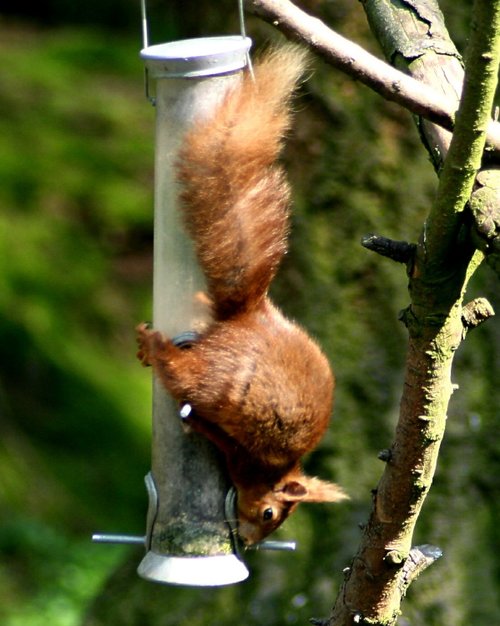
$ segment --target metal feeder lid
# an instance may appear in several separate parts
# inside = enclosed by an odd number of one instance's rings
[[[230,73],[241,69],[247,65],[247,55],[252,43],[251,38],[235,35],[182,40],[150,46],[141,50],[140,56],[144,60],[152,78],[193,78]]]

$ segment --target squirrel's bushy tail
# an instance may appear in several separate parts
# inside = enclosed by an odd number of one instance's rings
[[[216,318],[222,319],[258,305],[266,294],[287,246],[288,217],[290,194],[283,168],[276,163],[284,136],[290,125],[290,97],[306,65],[306,53],[296,46],[288,45],[267,53],[254,67],[255,80],[248,72],[228,94],[209,119],[196,122],[186,135],[178,163],[178,178],[182,186],[181,199],[186,227],[195,244],[197,255],[205,275]]]

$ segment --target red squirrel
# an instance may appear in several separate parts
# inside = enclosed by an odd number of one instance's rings
[[[283,167],[276,162],[290,121],[290,98],[305,67],[305,53],[297,47],[288,45],[267,53],[224,98],[211,117],[195,122],[184,138],[177,165],[183,219],[206,279],[213,320],[189,349],[176,346],[171,340],[144,324],[138,327],[139,358],[144,365],[152,365],[155,374],[175,399],[192,407],[188,422],[192,429],[208,437],[225,455],[229,475],[237,491],[238,534],[246,545],[255,543],[277,528],[301,502],[332,502],[348,498],[338,485],[303,475],[299,459],[317,445],[328,426],[333,402],[334,379],[329,364],[317,344],[296,324],[286,319],[268,297],[268,288],[287,249],[290,191]]]

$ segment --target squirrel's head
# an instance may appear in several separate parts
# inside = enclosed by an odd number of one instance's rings
[[[291,476],[287,476],[272,487],[262,485],[248,488],[238,488],[238,535],[247,546],[260,541],[280,526],[301,502],[335,502],[349,498],[337,484],[295,473]]]

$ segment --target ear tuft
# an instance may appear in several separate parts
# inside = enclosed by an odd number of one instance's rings
[[[281,491],[287,496],[294,499],[300,499],[304,498],[307,494],[307,489],[305,485],[298,481],[293,480],[286,483]]]
[[[313,477],[301,476],[294,480],[290,480],[283,485],[283,487],[276,492],[280,494],[282,500],[289,502],[336,502],[350,498],[339,485]]]
[[[302,501],[307,502],[336,502],[348,499],[350,498],[341,487],[337,484],[319,479],[315,477],[306,477],[303,478],[303,484],[307,491],[306,495]]]

